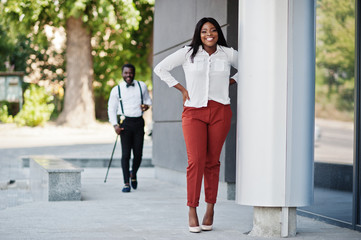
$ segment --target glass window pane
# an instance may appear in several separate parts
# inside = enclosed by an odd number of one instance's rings
[[[353,194],[352,190],[353,172],[353,148],[354,126],[354,66],[355,44],[354,40],[355,18],[355,1],[318,0],[316,12],[316,74],[315,133],[315,147],[314,151],[315,161],[314,181],[315,187],[313,205],[302,209],[327,218],[348,223],[352,223],[352,206]]]

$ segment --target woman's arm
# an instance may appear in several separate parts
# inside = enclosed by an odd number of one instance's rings
[[[165,82],[166,82],[169,87],[172,87],[178,84],[179,82],[171,75],[170,71],[176,67],[182,65],[186,60],[186,58],[187,48],[185,47],[181,49],[168,56],[159,63],[158,63],[154,69],[154,73],[159,76],[159,78]]]
[[[179,90],[182,94],[183,98],[183,104],[184,104],[186,100],[190,100],[188,93],[188,91],[179,83],[173,86],[175,87],[175,88]]]
[[[236,49],[235,51],[232,47],[231,50],[231,64],[236,70],[237,68],[237,73],[233,75],[230,79],[230,85],[231,85],[237,82],[238,78],[238,53]]]

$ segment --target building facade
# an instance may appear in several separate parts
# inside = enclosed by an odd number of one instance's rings
[[[347,164],[320,163],[316,158],[314,168],[315,200],[313,205],[298,209],[298,214],[314,217],[342,226],[360,230],[361,218],[361,186],[360,143],[361,125],[360,106],[361,83],[360,70],[360,55],[361,0],[356,0],[356,25],[355,96],[355,120],[353,126],[352,162]],[[189,44],[193,35],[194,27],[198,20],[205,16],[215,18],[219,22],[226,37],[228,44],[235,49],[238,49],[239,13],[239,5],[247,0],[155,0],[153,64],[154,66],[167,56],[185,45]],[[155,75],[153,75],[153,154],[152,162],[156,170],[156,177],[173,183],[185,185],[186,181],[185,175],[187,164],[186,150],[181,125],[182,103],[182,96],[176,89],[170,88]],[[234,199],[236,188],[236,155],[237,141],[236,137],[237,107],[237,86],[230,86],[231,109],[233,113],[231,130],[228,135],[221,155],[220,194],[226,195],[229,199]],[[183,84],[185,83],[183,70],[180,66],[172,71],[174,77]],[[295,0],[283,0],[282,3],[297,4]],[[326,129],[321,129],[321,140],[325,133]],[[277,8],[277,1],[272,1]],[[336,139],[342,144],[342,139]]]
[[[238,0],[189,0],[179,1],[157,0],[155,4],[154,29],[154,66],[167,56],[185,45],[189,44],[193,35],[195,25],[201,18],[206,16],[215,18],[221,26],[229,45],[237,50],[238,42]],[[182,96],[176,89],[170,88],[155,75],[153,75],[153,156],[152,161],[156,168],[157,175],[177,183],[185,184],[185,179],[184,175],[187,167],[187,159],[185,146],[181,124],[181,116],[183,108],[182,103]],[[220,179],[223,193],[228,194],[228,198],[234,199],[234,192],[236,157],[236,135],[237,91],[236,86],[230,86],[231,105],[233,114],[231,129],[226,140],[221,156],[221,168]],[[176,79],[185,84],[183,69],[179,67],[172,72]]]

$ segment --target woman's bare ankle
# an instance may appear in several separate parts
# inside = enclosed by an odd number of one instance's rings
[[[202,225],[211,225],[213,224],[214,212],[214,204],[209,204],[208,202],[207,207],[207,209],[205,214],[203,218]]]
[[[199,226],[199,224],[196,208],[194,207],[189,207],[189,226],[191,227],[195,227]]]

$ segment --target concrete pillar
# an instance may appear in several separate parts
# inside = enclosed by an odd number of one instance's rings
[[[287,237],[296,235],[296,216],[297,216],[295,207],[254,207],[254,211],[253,228],[249,235],[252,236],[275,237]]]
[[[314,129],[315,59],[315,0],[239,0],[239,70],[240,78],[238,86],[237,129],[237,162],[236,185],[236,201],[240,204],[254,206],[254,226],[250,234],[254,236],[270,236],[287,237],[296,235],[296,207],[310,205],[313,200],[313,156],[314,144],[313,133]]]

